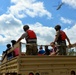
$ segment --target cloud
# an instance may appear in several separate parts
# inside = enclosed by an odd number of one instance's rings
[[[55,34],[55,31],[54,28],[51,27],[44,26],[38,22],[34,24],[28,24],[30,26],[30,29],[34,30],[36,32],[36,35],[37,35],[37,41],[38,41],[38,44],[49,44],[50,42],[54,40],[54,34]],[[22,25],[21,24],[13,26],[13,25],[8,25],[7,23],[6,24],[0,25],[0,30],[2,31],[0,32],[1,35],[0,35],[0,39],[2,39],[2,40],[0,40],[0,44],[2,44],[2,41],[3,43],[7,43],[10,42],[13,39],[17,40],[21,36],[23,32],[23,30],[22,30]],[[22,40],[24,42],[25,40],[24,39]],[[2,20],[4,20],[3,18]],[[13,23],[13,20],[12,23]],[[9,21],[8,22],[9,23]],[[5,27],[5,26],[7,26]],[[8,27],[6,28],[6,27]],[[7,18],[6,18],[7,19]],[[21,23],[21,22],[20,22]],[[3,29],[4,28],[4,29]],[[3,36],[4,36],[4,37]]]
[[[51,13],[48,12],[45,8],[43,3],[42,2],[38,2],[35,0],[11,0],[12,4],[13,5],[9,7],[9,11],[7,13],[0,16],[0,37],[1,41],[0,39],[0,44],[4,44],[9,42],[13,39],[17,40],[21,35],[23,32],[22,28],[23,26],[22,21],[19,19],[17,18],[21,18],[26,17],[29,15],[30,17],[34,17],[38,16],[36,17],[40,16],[38,17],[47,16],[49,18],[51,18]],[[37,36],[38,40],[37,38],[38,44],[42,44],[42,45],[44,44],[48,44],[54,40],[55,31],[53,27],[44,26],[44,25],[38,22],[37,22],[33,24],[29,24],[29,23],[27,24],[31,27],[29,28],[33,30],[36,32]],[[64,29],[71,40],[72,43],[74,43],[76,39],[75,35],[76,37],[75,29],[76,31],[76,24],[71,28],[70,29],[66,28]],[[64,23],[66,23],[71,24],[72,22],[71,20],[61,17],[61,21]],[[74,32],[74,36],[73,34]]]
[[[55,31],[53,27],[44,26],[38,22],[37,23],[30,25],[30,28],[34,30],[36,32],[38,40],[37,38],[38,42],[38,44],[45,44],[45,45],[50,43],[50,42],[54,41],[54,37]],[[34,29],[33,27],[34,25]]]
[[[46,15],[49,19],[51,17],[51,13],[50,13],[46,10],[45,9],[44,4],[42,2],[38,2],[35,0],[18,0],[20,1],[16,0],[11,0],[12,6],[9,7],[7,12],[4,14],[0,16],[0,35],[1,33],[0,38],[1,39],[3,40],[0,40],[1,45],[2,43],[6,43],[10,40],[12,39],[16,39],[21,35],[19,34],[24,31],[22,29],[22,25],[23,25],[21,20],[17,19],[20,18],[22,18],[27,16],[28,14],[31,18],[32,17],[40,16],[41,17]]]
[[[20,1],[16,0],[11,0],[11,4],[12,4],[8,9],[6,13],[0,16],[0,39],[3,39],[1,40],[0,40],[0,44],[8,43],[9,42],[13,39],[18,39],[19,36],[20,38],[20,36],[23,32],[22,27],[23,25],[21,20],[19,20],[19,18],[23,18],[28,16],[33,17],[40,16],[38,17],[47,16],[49,18],[51,18],[52,14],[51,16],[51,12],[50,14],[45,8],[43,2],[38,2],[35,0],[18,0]],[[37,33],[42,36],[43,31],[41,34]],[[36,28],[37,29],[36,32],[39,30]],[[40,25],[39,23],[38,25]]]
[[[60,19],[62,22],[63,23],[68,24],[72,24],[72,20],[64,18],[65,17],[61,17]]]
[[[0,39],[0,44],[4,44],[9,42],[13,39],[17,40],[22,34],[23,33],[22,26],[23,28],[22,22],[14,17],[14,16],[10,14],[8,15],[4,15],[0,16],[0,37],[1,41]],[[43,44],[41,45],[45,44],[45,45],[50,43],[50,42],[54,41],[55,31],[53,27],[51,27],[45,26],[38,22],[37,22],[33,24],[29,24],[29,23],[27,24],[31,27],[29,28],[35,31],[37,36],[37,40],[38,44]],[[72,26],[69,30],[69,28],[65,28],[64,30],[67,34],[69,38],[70,38],[72,43],[75,43],[76,37],[75,38],[76,34],[75,31],[76,33],[75,29],[76,31],[76,23],[74,26],[73,24],[73,28]],[[26,41],[24,39],[23,38],[22,42]]]
[[[20,20],[16,19],[13,15],[9,14],[8,15],[4,14],[0,16],[0,35],[1,33],[0,37],[1,41],[0,39],[0,44],[4,43],[8,43],[12,38],[13,40],[15,36],[17,39],[17,35],[19,35],[19,31],[21,31],[22,23]]]
[[[18,0],[20,1],[16,0],[11,0],[11,3],[13,3],[11,7],[10,5],[8,12],[6,13],[11,13],[12,14],[16,17],[19,18],[23,18],[29,16],[33,18],[37,16],[38,17],[47,16],[49,18],[53,17],[52,16],[52,14],[45,9],[43,2],[39,2],[35,0]]]
[[[51,12],[50,14],[45,8],[43,2],[38,2],[35,0],[18,0],[20,1],[16,0],[11,0],[11,4],[12,4],[8,9],[6,13],[0,16],[0,39],[3,39],[1,40],[0,40],[0,44],[5,44],[9,42],[13,39],[18,39],[23,32],[22,28],[23,26],[22,21],[18,18],[23,18],[28,16],[29,14],[30,17],[34,17],[39,16],[37,17],[48,16],[46,17],[51,18],[52,14],[51,16]],[[34,24],[36,26],[34,29],[34,31],[35,29],[37,33],[37,30],[39,32],[37,28],[36,28],[37,26]],[[41,24],[39,23],[35,23],[39,26]],[[42,35],[40,36],[42,36],[43,31],[41,34],[39,33],[36,34]],[[41,26],[42,29],[43,27],[49,29],[47,27]],[[42,38],[38,36],[40,39]],[[32,25],[33,27],[33,24]]]
[[[67,4],[75,9],[76,9],[76,0],[63,0],[61,1]]]

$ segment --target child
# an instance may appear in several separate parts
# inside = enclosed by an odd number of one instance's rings
[[[18,56],[19,54],[19,48],[18,47],[14,49],[14,56]],[[13,48],[16,43],[16,41],[15,40],[11,40],[12,46]]]
[[[49,50],[47,45],[45,45],[45,55],[49,55],[50,53],[50,48]]]
[[[38,55],[44,55],[45,54],[45,50],[43,50],[42,44],[39,49],[40,49],[38,53]]]
[[[58,55],[58,49],[54,42],[51,42],[50,45],[52,48],[49,56],[54,55]]]
[[[3,61],[4,60],[7,55],[7,58],[8,60],[12,58],[13,57],[13,53],[11,52],[7,54],[7,53],[11,48],[11,44],[7,44],[6,47],[7,47],[6,51],[3,51],[2,57],[3,55],[2,60]]]

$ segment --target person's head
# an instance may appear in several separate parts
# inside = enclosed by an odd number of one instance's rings
[[[16,41],[15,40],[11,40],[12,45],[13,47],[16,43]]]
[[[49,55],[50,53],[50,48],[49,50],[48,45],[45,45],[45,53],[46,51],[45,55]]]
[[[48,47],[49,46],[45,45],[45,49],[48,49]]]
[[[30,72],[29,75],[34,75],[34,73],[32,72]]]
[[[57,31],[61,29],[61,26],[60,25],[56,25],[55,28],[56,32]]]
[[[7,44],[6,47],[9,48],[11,47],[11,44]]]
[[[30,28],[29,27],[28,25],[24,25],[23,28],[24,31],[26,31]]]
[[[75,75],[75,71],[71,71],[71,75]]]
[[[2,54],[5,54],[6,52],[4,50]]]
[[[41,49],[39,50],[43,49],[42,44],[39,49]]]
[[[53,42],[51,42],[50,45],[51,47],[55,47],[55,43]]]

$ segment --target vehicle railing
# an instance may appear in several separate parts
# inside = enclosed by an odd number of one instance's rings
[[[14,51],[14,49],[19,48],[19,56],[24,55],[26,55],[26,45],[30,45],[32,44],[28,44],[19,42],[20,43],[15,44],[14,47],[13,47],[9,50],[7,52],[8,55],[9,53]],[[74,45],[73,43],[71,47],[67,46],[67,55],[70,56],[68,55],[76,56],[76,43],[74,43]],[[51,47],[50,45],[42,45],[44,47],[45,46],[46,46],[50,47],[51,50]],[[39,46],[42,46],[40,45],[37,45],[39,49]],[[3,56],[6,54],[2,55],[2,59],[3,57]]]

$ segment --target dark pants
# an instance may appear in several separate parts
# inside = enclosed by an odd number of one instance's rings
[[[60,41],[62,42],[58,42],[59,47],[58,45],[59,55],[67,55],[66,52],[66,42],[64,41]]]
[[[13,58],[14,56],[14,52],[9,52],[11,53],[7,54],[7,59],[9,60]]]
[[[38,51],[37,44],[33,43],[29,43],[29,45],[26,45],[26,55],[37,55],[38,53]]]

